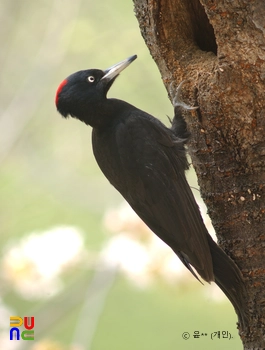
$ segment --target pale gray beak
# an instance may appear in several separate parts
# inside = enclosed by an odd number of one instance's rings
[[[134,55],[116,64],[105,70],[104,71],[105,75],[100,79],[109,81],[113,79],[118,76],[120,72],[121,72],[134,61],[137,57],[137,55]]]

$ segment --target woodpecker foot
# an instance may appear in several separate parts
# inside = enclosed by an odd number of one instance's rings
[[[173,82],[170,84],[170,89],[169,87],[170,93],[170,95],[173,96],[173,100],[172,100],[174,108],[179,106],[187,110],[195,110],[199,108],[199,106],[197,106],[193,107],[188,105],[184,102],[182,101],[180,96],[181,94],[181,88],[185,80],[178,85],[178,86],[175,92],[173,86],[174,85]]]

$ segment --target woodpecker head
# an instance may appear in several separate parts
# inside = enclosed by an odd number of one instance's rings
[[[136,54],[116,64],[105,70],[92,69],[79,71],[69,76],[69,77],[62,81],[57,90],[55,98],[55,103],[58,111],[62,116],[66,117],[69,115],[84,121],[87,116],[93,114],[98,107],[99,110],[106,99],[107,92],[121,71],[125,69],[133,61],[137,58]]]

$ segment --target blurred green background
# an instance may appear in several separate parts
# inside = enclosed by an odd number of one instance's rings
[[[180,273],[184,277],[170,283],[162,278],[158,266],[152,269],[152,282],[133,282],[119,266],[104,257],[104,248],[115,236],[102,221],[110,208],[118,211],[122,199],[100,172],[93,157],[90,138],[91,129],[78,121],[71,119],[63,120],[57,112],[54,103],[55,92],[60,82],[70,74],[80,69],[95,68],[104,69],[133,54],[138,54],[138,59],[118,78],[108,96],[123,99],[167,122],[167,115],[172,116],[172,108],[158,71],[142,39],[131,1],[118,0],[86,1],[39,0],[33,1],[1,0],[0,99],[0,199],[1,260],[0,265],[0,349],[67,350],[137,349],[141,350],[206,349],[241,349],[235,323],[236,319],[232,306],[222,297],[215,297],[216,290],[192,280],[186,271]],[[35,317],[35,341],[9,340],[9,317],[13,315]],[[228,331],[233,338],[229,340],[221,336],[211,339],[211,334],[217,331]],[[182,336],[183,332],[190,332],[190,339],[184,340]],[[207,334],[194,339],[194,331]],[[123,235],[124,227],[117,229],[117,235]],[[191,182],[197,184],[194,175],[190,175]],[[140,260],[136,252],[135,263]]]

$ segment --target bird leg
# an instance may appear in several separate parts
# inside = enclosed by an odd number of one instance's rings
[[[174,94],[174,90],[173,87],[174,83],[172,81],[169,88],[170,95],[172,96],[172,102],[174,107],[178,107],[179,106],[187,110],[194,110],[199,108],[199,106],[197,106],[193,107],[188,105],[184,102],[182,101],[180,97],[181,93],[181,88],[185,80],[178,85],[178,86]]]
[[[183,102],[180,97],[181,93],[181,88],[184,82],[183,80],[178,86],[176,90],[177,91],[174,91],[173,86],[173,82],[170,84],[169,91],[172,98],[172,102],[174,107],[174,117],[172,121],[171,122],[171,129],[177,137],[183,141],[185,143],[188,139],[190,135],[189,131],[188,131],[186,122],[183,113],[183,109],[188,110],[194,110],[198,108],[197,106],[195,107],[190,106]]]

